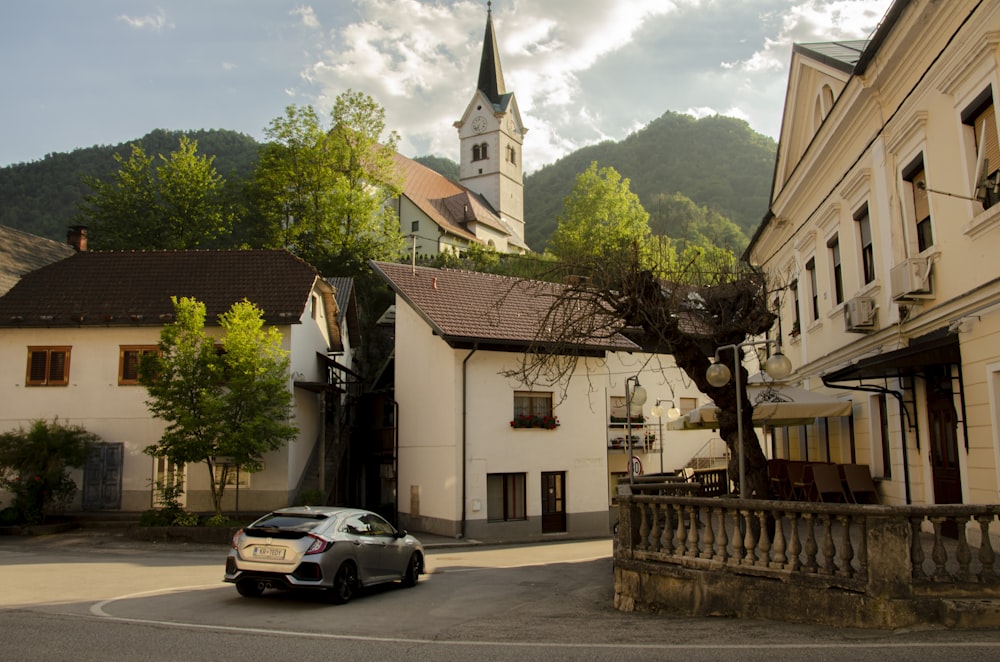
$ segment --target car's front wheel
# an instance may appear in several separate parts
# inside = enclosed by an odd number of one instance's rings
[[[349,561],[345,561],[339,568],[334,578],[333,586],[330,590],[330,597],[331,601],[337,604],[344,604],[348,602],[354,594],[357,588],[358,582],[357,570],[354,564]]]
[[[418,553],[414,552],[410,557],[406,571],[402,580],[402,585],[405,587],[411,587],[417,584],[422,567],[420,556]]]
[[[248,597],[257,597],[261,596],[264,590],[263,584],[260,582],[252,580],[244,580],[236,583],[236,589],[241,596]]]

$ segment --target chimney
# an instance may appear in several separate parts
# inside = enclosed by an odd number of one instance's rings
[[[71,245],[77,252],[85,252],[88,250],[87,246],[88,230],[87,226],[79,225],[74,225],[68,227],[67,238],[67,243]]]

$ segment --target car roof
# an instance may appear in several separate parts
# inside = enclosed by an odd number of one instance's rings
[[[360,514],[376,514],[362,509],[333,506],[294,506],[275,510],[271,514],[290,515],[310,515],[314,516],[318,514],[326,515],[330,517],[343,515]]]

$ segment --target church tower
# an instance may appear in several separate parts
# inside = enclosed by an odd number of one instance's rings
[[[516,238],[511,244],[524,247],[524,217],[522,163],[522,145],[524,135],[527,131],[523,126],[513,92],[506,92],[492,17],[492,3],[488,1],[488,13],[476,92],[461,119],[454,123],[458,130],[461,148],[460,165],[460,183],[485,198],[510,228]]]

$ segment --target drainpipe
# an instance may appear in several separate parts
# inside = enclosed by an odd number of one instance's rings
[[[461,527],[460,538],[466,538],[467,492],[467,413],[468,391],[467,366],[469,361],[478,348],[478,343],[476,343],[463,361],[462,406],[462,494],[461,521]]]

